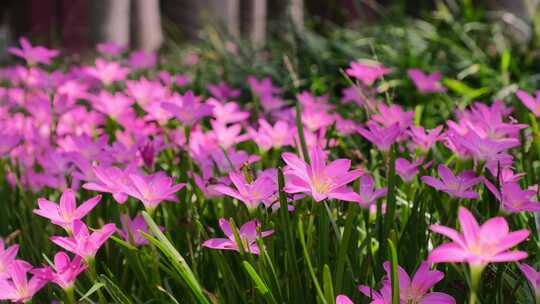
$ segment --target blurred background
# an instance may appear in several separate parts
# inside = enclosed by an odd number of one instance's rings
[[[408,17],[419,17],[442,5],[450,8],[471,5],[484,8],[491,19],[498,19],[512,27],[518,39],[527,40],[532,36],[526,25],[538,11],[538,0],[488,0],[484,1],[462,0],[431,1],[425,0],[398,1],[394,0],[0,0],[0,60],[7,60],[6,46],[15,44],[18,37],[27,36],[34,42],[61,49],[65,52],[83,54],[100,42],[115,42],[133,49],[158,50],[170,42],[174,44],[198,41],[204,38],[203,32],[210,27],[225,35],[250,42],[255,47],[264,47],[269,35],[285,30],[306,30],[322,33],[334,27],[360,28],[390,19],[395,21]]]

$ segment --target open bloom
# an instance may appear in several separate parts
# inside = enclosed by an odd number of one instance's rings
[[[60,286],[64,290],[68,289],[73,288],[75,282],[78,275],[88,267],[82,262],[82,258],[79,256],[75,256],[72,261],[69,256],[64,252],[58,252],[54,258],[54,263],[53,267],[45,267],[33,270],[32,273],[45,279],[53,282]]]
[[[360,205],[364,207],[368,207],[372,205],[380,198],[386,195],[387,191],[387,188],[375,189],[375,184],[373,178],[369,175],[364,175],[360,177],[360,188],[359,193],[360,197],[358,201]]]
[[[412,280],[403,268],[398,265],[398,275],[400,299],[400,303],[436,304],[452,304],[456,303],[454,298],[447,294],[439,292],[428,292],[433,286],[444,278],[444,273],[436,270],[429,270],[429,263],[423,262],[416,272]],[[363,294],[369,297],[373,295],[374,303],[391,303],[391,294],[385,293],[391,289],[391,268],[389,262],[385,262],[383,266],[386,272],[386,275],[383,280],[383,290],[379,293],[366,286],[362,285],[358,287]],[[380,299],[383,301],[376,302]]]
[[[536,299],[540,299],[540,272],[539,272],[534,268],[526,264],[518,264],[518,265],[520,269],[527,279],[531,285],[534,291]]]
[[[69,237],[63,237],[55,236],[51,237],[51,241],[64,249],[77,255],[88,261],[94,259],[97,252],[101,247],[116,230],[115,224],[106,224],[100,229],[94,231],[90,234],[86,225],[81,220],[75,220],[73,224],[73,235]]]
[[[34,213],[43,217],[50,219],[52,223],[60,226],[69,231],[71,231],[72,225],[75,220],[80,220],[86,215],[98,204],[102,197],[99,195],[88,200],[83,203],[77,208],[75,194],[72,189],[65,189],[61,195],[59,205],[43,198],[38,199],[39,209],[34,209]]]
[[[131,180],[131,184],[125,186],[125,192],[131,196],[140,200],[144,205],[146,209],[151,210],[155,209],[162,201],[178,201],[174,194],[183,188],[185,185],[184,183],[174,184],[174,179],[168,176],[163,172],[158,172],[150,175],[146,175],[142,173],[134,173],[129,175],[129,179]]]
[[[92,169],[95,176],[97,180],[94,182],[85,183],[82,188],[95,191],[111,193],[113,197],[118,203],[122,204],[126,201],[128,196],[125,190],[125,185],[130,184],[129,174],[135,172],[132,168],[128,168],[124,170],[114,167],[96,166],[92,168]]]
[[[377,63],[373,64],[358,62],[352,62],[350,66],[346,71],[349,76],[354,77],[362,81],[365,85],[370,86],[379,78],[387,74],[392,72],[392,68],[387,68],[382,65]]]
[[[238,231],[239,236],[242,242],[243,247],[245,251],[258,255],[259,253],[259,248],[256,242],[256,238],[259,237],[263,238],[273,234],[273,230],[258,232],[256,229],[260,227],[260,223],[255,219],[244,224]],[[240,251],[231,228],[229,221],[223,218],[219,220],[220,227],[227,237],[228,238],[216,238],[207,240],[201,245],[208,248],[223,250],[229,250]]]
[[[44,47],[39,46],[33,47],[27,38],[21,37],[19,40],[21,48],[8,48],[8,51],[12,54],[22,58],[26,60],[29,65],[34,65],[40,63],[47,65],[51,64],[51,59],[59,55],[60,52],[57,50],[51,50]]]
[[[449,168],[442,164],[438,166],[438,173],[441,178],[440,180],[430,176],[424,176],[421,178],[424,183],[436,189],[447,193],[458,198],[473,199],[479,198],[479,194],[474,191],[470,188],[482,181],[482,177],[476,177],[475,173],[471,171],[465,171],[456,176]]]
[[[431,74],[427,74],[422,71],[418,69],[408,69],[407,73],[409,77],[414,83],[416,87],[420,93],[439,93],[446,92],[446,88],[442,86],[440,82],[441,76],[441,72],[435,72]]]
[[[462,231],[462,233],[448,227],[437,225],[431,225],[430,229],[435,232],[446,236],[452,240],[452,242],[443,244],[431,251],[428,258],[429,263],[452,262],[464,262],[468,263],[472,266],[483,267],[491,262],[500,262],[517,261],[527,257],[527,253],[523,251],[510,251],[509,249],[520,243],[529,236],[529,231],[524,229],[513,232],[509,232],[509,228],[506,220],[502,217],[495,217],[490,219],[480,226],[470,211],[463,207],[459,208],[459,220]]]
[[[366,124],[367,128],[359,127],[356,131],[373,144],[376,145],[379,150],[384,151],[389,151],[391,145],[396,142],[401,133],[401,129],[399,123],[396,123],[391,126],[387,127],[382,127],[373,121],[370,121]]]
[[[246,181],[244,174],[240,172],[230,172],[229,176],[236,189],[223,185],[218,185],[214,186],[214,190],[242,201],[248,209],[253,209],[258,207],[262,203],[270,199],[277,190],[276,184],[274,182],[268,175],[263,175],[250,183]]]
[[[27,302],[31,300],[35,293],[37,293],[48,281],[39,276],[35,275],[28,281],[27,273],[31,267],[26,261],[14,261],[8,269],[9,278],[0,279],[0,300],[9,300],[15,303],[22,302]]]
[[[13,245],[7,248],[5,248],[4,240],[0,239],[0,279],[4,279],[9,277],[9,273],[8,270],[10,266],[15,260],[17,253],[19,249],[19,245]]]
[[[395,167],[396,173],[404,180],[402,181],[408,182],[412,181],[414,177],[418,174],[419,170],[418,168],[423,164],[424,160],[423,158],[420,158],[414,161],[409,161],[406,159],[402,158],[398,158],[395,163]]]
[[[517,90],[516,95],[521,101],[535,116],[539,117],[540,115],[540,91],[536,91],[535,97],[534,97],[530,95],[526,92],[522,90]]]
[[[510,212],[520,212],[525,211],[534,212],[540,210],[540,202],[531,199],[537,195],[537,186],[524,190],[522,190],[518,182],[509,182],[502,184],[500,190],[488,180],[484,180],[484,184],[501,203],[504,210]]]
[[[411,137],[411,143],[413,147],[418,149],[425,153],[429,151],[436,142],[440,140],[441,136],[442,126],[437,127],[428,131],[427,131],[422,127],[415,127],[411,126],[408,133]]]
[[[351,165],[351,161],[347,159],[338,159],[333,161],[327,165],[325,163],[326,157],[323,150],[317,147],[310,152],[311,165],[309,165],[294,154],[290,153],[283,153],[282,157],[287,165],[285,172],[286,182],[284,191],[288,193],[308,193],[318,202],[328,198],[348,201],[359,202],[360,198],[358,194],[345,186],[363,174],[362,170],[355,170],[349,171]]]

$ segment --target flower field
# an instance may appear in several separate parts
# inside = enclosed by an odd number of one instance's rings
[[[98,44],[94,58],[83,62],[20,38],[20,44],[8,49],[16,62],[0,69],[0,301],[44,303],[327,303],[430,304],[461,303],[540,303],[540,203],[538,199],[540,148],[540,84],[537,40],[522,48],[512,44],[504,31],[479,26],[478,15],[466,15],[458,22],[440,12],[432,21],[411,21],[408,33],[388,24],[370,32],[368,43],[349,31],[334,31],[331,37],[289,35],[261,54],[209,32],[208,44],[170,56],[129,50],[113,43]]]

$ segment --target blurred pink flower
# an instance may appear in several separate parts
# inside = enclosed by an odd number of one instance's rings
[[[414,177],[418,174],[419,170],[418,168],[423,164],[424,160],[422,157],[412,162],[411,162],[406,159],[402,158],[398,158],[395,163],[395,169],[397,174],[401,177],[403,181],[408,182],[412,181]]]
[[[384,152],[389,151],[392,145],[396,142],[402,131],[398,123],[388,127],[381,127],[376,123],[372,121],[368,121],[366,125],[368,128],[358,127],[356,131],[373,144],[377,146],[378,149]]]
[[[22,37],[18,40],[21,46],[21,49],[12,47],[8,48],[8,51],[12,54],[25,59],[30,66],[40,63],[47,65],[51,64],[51,59],[59,55],[60,52],[57,50],[51,50],[44,47],[40,46],[33,47],[27,38]]]
[[[489,263],[494,262],[502,262],[517,261],[527,257],[527,253],[523,251],[510,251],[508,250],[525,240],[529,235],[529,231],[525,229],[513,232],[509,232],[509,228],[506,220],[502,217],[495,217],[488,220],[480,226],[470,211],[463,207],[459,208],[459,220],[463,234],[451,228],[438,225],[431,225],[430,229],[435,232],[450,238],[453,242],[443,244],[432,250],[429,255],[428,260],[430,263],[451,262],[463,262],[468,263],[473,266],[482,268]]]
[[[148,175],[138,172],[134,172],[129,175],[130,184],[124,185],[123,190],[129,195],[141,201],[147,210],[151,212],[163,201],[178,201],[175,193],[182,189],[185,185],[184,183],[174,184],[174,179],[168,176],[163,171]]]
[[[240,90],[232,88],[228,84],[223,81],[220,81],[219,84],[209,84],[208,86],[208,90],[214,98],[215,98],[220,101],[225,102],[231,99],[236,98],[240,96]]]
[[[134,51],[130,53],[128,60],[129,64],[130,67],[135,70],[150,69],[156,66],[157,62],[157,54],[154,52],[149,52],[142,50],[137,50],[139,51]]]
[[[244,224],[238,231],[238,233],[245,251],[257,255],[259,254],[259,248],[256,242],[256,238],[258,237],[262,238],[267,237],[273,234],[273,230],[263,231],[259,232],[257,231],[261,224],[255,219]],[[236,241],[229,222],[223,218],[218,221],[221,229],[228,238],[216,238],[207,240],[203,242],[202,246],[213,249],[238,251],[239,249],[238,245]]]
[[[66,250],[75,254],[81,257],[88,263],[94,258],[97,252],[102,246],[116,230],[115,224],[105,224],[102,228],[95,230],[90,234],[86,225],[80,220],[75,220],[73,224],[73,229],[72,236],[66,237],[54,236],[50,238],[52,242]]]
[[[392,69],[384,67],[382,64],[376,63],[372,63],[352,62],[350,66],[346,71],[347,75],[356,78],[361,81],[367,86],[371,86],[377,79],[383,76],[392,72]]]
[[[336,298],[336,304],[354,304],[350,298],[345,295],[338,295]]]
[[[69,256],[64,252],[58,252],[54,257],[54,262],[53,267],[49,267],[49,266],[32,270],[33,274],[46,280],[47,281],[51,281],[55,283],[65,290],[73,288],[78,275],[86,269],[87,265],[83,264],[82,258],[79,256],[75,256],[72,261]]]
[[[242,111],[238,103],[234,102],[225,102],[223,103],[213,98],[207,99],[207,104],[213,106],[212,114],[214,118],[218,121],[223,124],[242,122],[248,119],[250,115],[249,112]]]
[[[9,277],[9,273],[8,270],[10,266],[17,259],[15,259],[19,249],[19,245],[13,245],[9,247],[5,248],[5,244],[3,240],[1,238],[0,241],[0,280],[5,279]]]
[[[32,268],[27,262],[21,261],[14,261],[7,270],[9,275],[10,279],[5,278],[0,280],[0,300],[9,300],[15,303],[20,302],[29,302],[32,298],[32,297],[48,282],[39,276],[35,275],[28,281],[27,272]]]
[[[446,92],[446,88],[440,83],[441,76],[441,72],[435,72],[431,74],[426,74],[422,71],[418,69],[408,69],[407,73],[409,77],[414,83],[416,87],[420,93],[441,93]]]
[[[426,130],[420,126],[410,126],[410,131],[407,131],[411,138],[411,145],[415,148],[417,148],[424,153],[427,153],[432,147],[434,145],[441,139],[442,126],[439,126],[430,130]]]
[[[325,162],[327,157],[322,149],[318,147],[311,149],[310,153],[311,165],[309,165],[294,154],[287,152],[282,154],[282,158],[287,165],[284,172],[286,179],[286,183],[284,191],[288,193],[306,193],[312,196],[317,203],[327,198],[355,202],[361,202],[360,194],[345,186],[363,174],[362,170],[357,169],[350,171],[351,161],[347,159],[338,159],[333,161],[327,165]]]
[[[449,168],[442,164],[438,166],[438,172],[441,179],[440,180],[430,176],[422,176],[422,181],[426,184],[436,189],[447,193],[455,197],[469,199],[478,199],[479,195],[470,188],[483,181],[481,177],[477,177],[473,171],[465,171],[456,176]]]
[[[119,63],[115,62],[108,62],[99,58],[95,60],[95,66],[89,66],[85,68],[86,73],[91,76],[99,80],[106,85],[110,85],[116,81],[122,81],[126,78],[129,73],[129,69],[121,67]]]
[[[213,111],[213,106],[205,103],[201,102],[199,97],[195,96],[191,90],[182,95],[174,93],[167,101],[162,103],[161,107],[173,114],[175,118],[179,120],[182,124],[190,126],[194,124],[198,121],[204,117],[211,115]]]
[[[527,279],[532,287],[535,294],[535,296],[537,303],[540,298],[540,272],[539,272],[534,268],[529,265],[522,263],[523,264],[518,264],[518,265],[520,269]]]
[[[126,47],[118,44],[114,42],[104,42],[96,45],[96,50],[100,53],[104,55],[113,56],[113,57],[120,56],[126,49]]]
[[[149,242],[140,232],[149,233],[149,231],[144,218],[141,214],[136,215],[132,220],[128,214],[121,214],[120,219],[122,224],[122,228],[117,230],[118,234],[127,242],[135,246],[147,245]],[[158,227],[163,231],[165,229],[162,227]]]
[[[98,204],[102,197],[99,195],[88,200],[83,203],[77,208],[75,194],[72,189],[65,189],[61,195],[59,205],[43,198],[39,198],[38,201],[39,209],[35,209],[32,211],[36,214],[49,219],[52,223],[60,226],[70,233],[72,231],[74,220],[80,220],[85,216]]]
[[[540,210],[540,202],[532,199],[537,196],[538,186],[534,186],[522,191],[520,184],[516,182],[507,182],[502,184],[499,189],[492,183],[489,180],[485,179],[484,184],[501,204],[502,209],[511,213],[527,211],[528,212],[535,212]]]
[[[368,174],[365,174],[360,177],[359,201],[358,202],[361,206],[368,209],[371,205],[375,205],[376,201],[380,198],[385,196],[387,192],[387,188],[375,189],[375,183],[372,176]]]
[[[534,97],[530,95],[526,92],[522,90],[518,90],[515,95],[520,99],[524,106],[528,108],[535,116],[540,117],[540,91],[536,91],[535,96],[536,97]]]

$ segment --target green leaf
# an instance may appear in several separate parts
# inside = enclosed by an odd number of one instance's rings
[[[132,303],[128,296],[124,294],[120,288],[111,280],[106,276],[101,274],[100,279],[100,280],[104,285],[108,293],[109,293],[116,303],[124,304],[128,304]]]
[[[243,261],[242,264],[247,273],[255,285],[256,288],[266,300],[268,302],[277,304],[277,302],[274,297],[270,290],[265,283],[257,273],[250,263],[246,261]]]
[[[146,211],[141,212],[149,228],[156,237],[150,235],[143,232],[141,234],[153,244],[160,249],[161,252],[168,258],[175,268],[178,273],[196,297],[199,303],[210,304],[196,278],[186,261],[161,231],[157,225]]]
[[[300,102],[296,102],[296,124],[301,147],[303,156],[306,163],[310,164],[310,158],[305,138],[304,134],[302,118],[301,113],[302,112]]]
[[[95,282],[92,287],[77,301],[80,302],[81,302],[87,299],[98,290],[106,285],[100,282]]]
[[[332,280],[332,275],[329,267],[326,263],[323,268],[323,287],[326,298],[328,303],[332,303],[335,301],[334,290]]]
[[[388,241],[390,251],[391,273],[391,278],[392,300],[392,304],[400,304],[399,278],[398,277],[398,258],[396,248],[393,243],[389,238]]]

